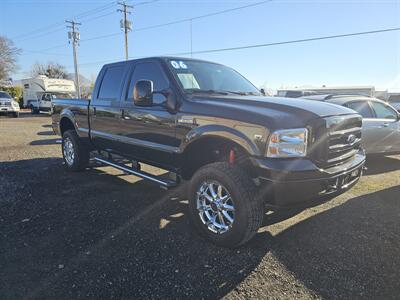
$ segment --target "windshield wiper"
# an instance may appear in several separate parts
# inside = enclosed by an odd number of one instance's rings
[[[213,90],[211,89],[207,90],[199,89],[186,89],[186,92],[191,93],[198,93],[213,94],[228,95],[228,92],[224,91]]]

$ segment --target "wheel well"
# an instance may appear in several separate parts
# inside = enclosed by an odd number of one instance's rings
[[[61,135],[63,135],[65,131],[70,130],[75,130],[75,128],[71,120],[66,117],[65,117],[61,119],[60,124],[60,131]]]
[[[240,145],[230,140],[219,137],[204,137],[188,145],[182,155],[182,165],[181,174],[184,179],[190,179],[195,172],[201,167],[210,163],[221,161],[229,161],[231,150],[233,150],[235,159],[235,164],[240,164],[247,168],[249,161],[249,153]]]

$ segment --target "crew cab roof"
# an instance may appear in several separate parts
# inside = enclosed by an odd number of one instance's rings
[[[195,61],[208,63],[219,64],[219,63],[214,62],[205,60],[189,58],[185,57],[165,56],[155,56],[151,57],[148,57],[136,59],[120,61],[107,64],[106,64],[102,67],[107,67],[111,66],[116,65],[127,62],[137,62],[153,60],[156,61],[164,61],[175,60],[179,61],[180,60],[191,61]]]

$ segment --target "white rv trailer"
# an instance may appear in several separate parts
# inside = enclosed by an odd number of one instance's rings
[[[40,76],[33,78],[26,79],[22,80],[23,90],[23,101],[24,107],[30,108],[33,113],[38,113],[41,111],[51,111],[51,100],[57,98],[72,98],[75,93],[75,86],[73,80],[61,79],[57,79],[49,78],[41,74]]]

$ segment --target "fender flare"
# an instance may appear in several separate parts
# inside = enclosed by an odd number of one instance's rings
[[[76,132],[77,132],[78,136],[81,136],[81,132],[78,130],[78,126],[76,122],[74,117],[74,113],[70,110],[66,108],[65,108],[61,111],[60,116],[59,127],[59,131],[61,134],[61,124],[63,119],[66,118],[72,123],[74,127]]]
[[[248,152],[251,156],[261,156],[260,150],[254,142],[249,139],[246,135],[239,131],[233,128],[220,125],[204,125],[206,126],[197,127],[187,133],[185,137],[183,142],[180,147],[180,153],[184,153],[187,147],[194,142],[207,137],[215,137],[224,139],[235,143],[239,145]]]

